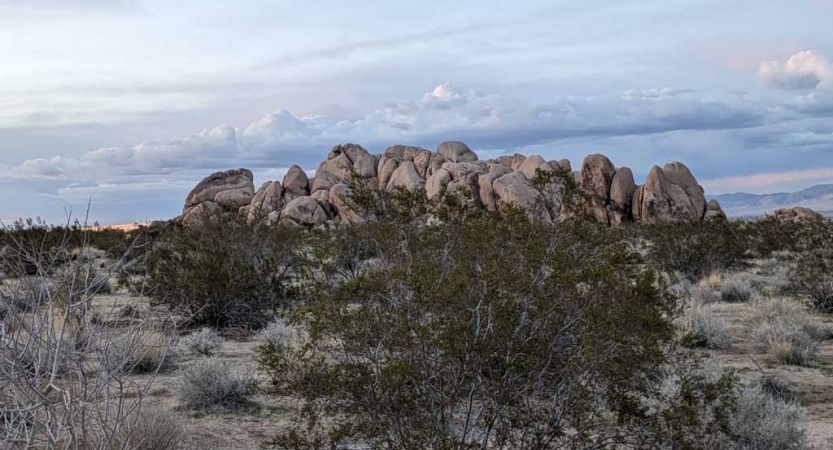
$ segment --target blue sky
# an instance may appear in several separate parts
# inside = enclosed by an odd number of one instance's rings
[[[568,157],[576,167],[586,154],[602,152],[619,165],[631,166],[639,182],[653,165],[678,160],[688,164],[709,193],[794,190],[833,179],[833,3],[826,0],[524,1],[314,1],[0,0],[0,220],[32,215],[60,221],[68,210],[80,214],[91,200],[91,218],[108,224],[177,216],[186,193],[200,178],[216,170],[244,166],[256,172],[256,183],[279,177],[294,162],[311,171],[337,143],[356,142],[376,153],[397,142],[433,148],[444,139],[464,140],[484,158],[505,153],[538,153],[549,159]]]

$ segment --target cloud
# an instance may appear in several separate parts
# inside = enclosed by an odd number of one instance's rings
[[[794,53],[786,62],[772,61],[762,63],[758,69],[757,76],[758,82],[764,86],[782,89],[795,90],[813,90],[821,83],[829,78],[833,72],[830,64],[824,56],[811,50]]]
[[[775,186],[792,184],[798,182],[818,181],[823,180],[833,179],[833,167],[823,167],[813,169],[779,172],[763,173],[741,176],[729,177],[702,181],[701,184],[706,191],[717,193],[745,191],[752,192],[759,192],[764,191],[771,192]]]
[[[295,163],[314,168],[329,147],[344,142],[357,142],[377,152],[392,144],[403,143],[432,146],[444,140],[460,139],[479,150],[513,149],[531,145],[577,138],[644,135],[686,130],[731,129],[761,125],[766,111],[751,102],[744,100],[723,101],[699,97],[686,90],[660,89],[629,91],[619,96],[544,99],[537,103],[515,97],[487,94],[442,83],[415,101],[395,103],[369,111],[357,118],[338,120],[319,115],[297,116],[285,110],[275,111],[242,128],[222,125],[179,139],[155,139],[128,146],[101,148],[75,158],[63,157],[29,160],[15,166],[0,167],[0,180],[40,178],[73,181],[111,182],[127,177],[171,174],[194,169],[215,170],[230,167],[246,166],[254,170],[288,166]]]

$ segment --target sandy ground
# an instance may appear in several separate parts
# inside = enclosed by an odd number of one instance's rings
[[[733,338],[732,347],[726,350],[706,351],[713,358],[724,366],[736,369],[739,374],[751,377],[759,377],[762,370],[785,381],[794,394],[797,400],[805,409],[805,422],[809,443],[817,450],[833,449],[833,340],[829,339],[820,342],[818,358],[808,367],[775,364],[766,354],[759,353],[749,335],[749,331],[744,320],[744,312],[751,306],[740,303],[717,303],[716,308],[719,317],[729,323]],[[833,316],[814,315],[820,325],[833,331]]]

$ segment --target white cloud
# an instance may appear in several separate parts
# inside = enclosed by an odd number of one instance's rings
[[[687,91],[666,89],[625,92],[622,96],[606,97],[551,99],[534,103],[515,97],[485,94],[442,83],[416,101],[390,104],[350,120],[334,120],[324,116],[295,116],[284,110],[269,114],[245,127],[218,126],[181,139],[150,140],[134,145],[97,149],[76,158],[55,157],[51,159],[28,160],[16,166],[0,168],[0,179],[50,179],[111,183],[129,177],[171,174],[188,170],[208,171],[241,166],[257,169],[284,167],[296,163],[308,168],[315,167],[331,146],[345,142],[357,142],[375,151],[396,143],[412,143],[429,146],[448,139],[467,141],[474,149],[508,149],[578,137],[652,134],[680,130],[729,129],[759,124],[763,117],[762,109],[743,99],[727,102],[687,95]]]
[[[757,71],[757,78],[760,84],[769,87],[794,90],[806,90],[815,89],[818,85],[827,80],[833,75],[833,71],[830,64],[824,56],[811,50],[794,53],[786,62],[770,61],[762,63]]]

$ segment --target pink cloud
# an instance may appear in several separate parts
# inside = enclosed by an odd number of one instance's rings
[[[751,175],[721,178],[717,179],[703,181],[701,184],[708,193],[712,194],[743,191],[754,193],[765,192],[774,192],[781,188],[791,183],[802,182],[813,180],[818,180],[833,179],[833,167],[826,167],[813,169],[781,172],[765,173]]]

